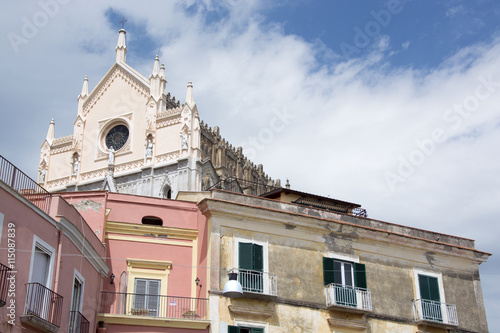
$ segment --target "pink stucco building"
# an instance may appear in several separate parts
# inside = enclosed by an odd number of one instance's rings
[[[97,310],[104,277],[108,276],[109,268],[103,258],[106,254],[106,247],[94,233],[76,209],[59,196],[50,194],[44,190],[20,171],[0,156],[0,306],[0,332],[89,332],[97,325]]]
[[[207,291],[208,283],[207,255],[208,245],[206,218],[199,211],[195,203],[99,191],[50,194],[0,156],[0,265],[0,332],[68,332],[73,333],[110,332],[209,332]]]

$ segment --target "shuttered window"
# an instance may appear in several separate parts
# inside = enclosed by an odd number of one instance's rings
[[[344,286],[348,286],[362,288],[367,289],[366,274],[365,265],[363,264],[344,261],[335,260],[334,258],[323,257],[323,261],[324,283],[326,285],[333,283],[339,284]]]
[[[136,278],[135,281],[134,309],[132,311],[143,315],[158,316],[160,285],[161,280],[146,279],[142,279]]]
[[[244,291],[263,293],[264,291],[263,276],[263,269],[264,265],[263,260],[263,246],[256,244],[239,242],[238,256],[239,280]]]

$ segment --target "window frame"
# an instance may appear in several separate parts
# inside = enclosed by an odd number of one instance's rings
[[[422,300],[419,280],[419,276],[421,275],[430,277],[437,278],[440,297],[442,321],[446,323],[448,322],[448,314],[445,308],[446,306],[446,302],[442,277],[442,273],[437,273],[432,271],[413,268],[413,280],[414,284],[415,300]],[[422,315],[423,312],[422,305],[420,301],[419,306],[419,310]]]
[[[29,276],[28,280],[31,284],[33,281],[33,272],[35,260],[35,256],[36,248],[39,248],[50,257],[49,264],[47,275],[47,279],[45,287],[52,290],[54,268],[55,256],[55,249],[46,242],[36,235],[34,235],[32,248],[31,255]]]
[[[239,269],[239,243],[249,243],[258,245],[263,247],[262,248],[263,275],[263,290],[262,294],[270,294],[269,275],[269,267],[268,252],[268,248],[269,242],[258,241],[251,239],[238,237],[234,237],[233,248],[233,268]]]
[[[229,330],[229,326],[233,326],[247,328],[262,328],[264,331],[264,333],[269,332],[269,323],[262,322],[246,321],[235,319],[233,325],[228,325],[228,332]]]

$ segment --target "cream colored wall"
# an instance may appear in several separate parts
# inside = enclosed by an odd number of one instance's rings
[[[278,298],[267,302],[244,298],[237,301],[242,306],[250,308],[275,306],[276,313],[269,319],[231,312],[228,305],[235,301],[222,297],[219,302],[220,319],[230,325],[237,319],[254,319],[272,324],[279,323],[279,327],[274,327],[268,332],[318,332],[347,331],[327,322],[328,318],[351,316],[355,320],[364,320],[373,332],[417,332],[417,325],[414,320],[412,299],[417,298],[414,277],[414,269],[440,273],[445,287],[442,299],[451,304],[456,304],[459,316],[460,328],[472,331],[487,332],[483,318],[484,307],[475,290],[478,262],[470,250],[405,237],[380,231],[306,217],[286,214],[234,204],[215,203],[209,213],[212,226],[212,266],[221,267],[220,274],[212,272],[211,290],[221,290],[227,280],[226,269],[234,267],[235,237],[267,243],[269,272],[277,274],[278,288]],[[367,284],[372,294],[373,314],[378,320],[357,318],[345,311],[327,311],[320,309],[326,307],[325,289],[323,282],[322,257],[330,255],[334,257],[338,255],[357,259],[366,265]],[[309,330],[308,318],[321,322],[316,330]],[[289,326],[297,318],[303,318]]]
[[[125,147],[115,153],[115,165],[132,161],[143,160],[145,151],[145,119],[143,116],[146,107],[147,97],[138,92],[120,76],[117,76],[115,80],[109,86],[96,103],[88,112],[85,119],[84,142],[82,153],[81,173],[103,168],[107,168],[108,162],[108,153],[102,145],[101,139],[105,132],[114,126],[109,127],[110,123],[114,122],[116,118],[120,118],[126,121],[129,129],[129,150]]]
[[[174,152],[178,152],[181,146],[181,139],[180,135],[181,129],[181,123],[175,124],[163,127],[157,129],[156,134],[156,143],[155,152],[156,156]]]

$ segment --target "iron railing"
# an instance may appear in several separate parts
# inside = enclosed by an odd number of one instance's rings
[[[277,275],[273,273],[264,272],[252,270],[238,269],[238,280],[240,283],[244,292],[248,292],[259,293],[270,295],[277,296]]]
[[[238,178],[234,177],[228,177],[209,187],[204,190],[208,191],[214,189],[220,189],[232,192],[240,193],[257,196],[278,189],[277,187],[260,182],[251,181]]]
[[[27,286],[26,300],[24,312],[25,315],[32,315],[44,320],[58,327],[60,326],[62,305],[63,303],[63,297],[49,289],[39,283],[28,283]]]
[[[46,213],[49,211],[50,201],[51,194],[36,182],[2,156],[0,154],[0,180],[22,195]]]
[[[9,282],[8,277],[9,277],[9,273],[11,270],[9,267],[4,265],[0,263],[0,307],[4,306],[6,305],[9,286]]]
[[[413,301],[414,305],[414,313],[416,321],[428,321],[446,324],[451,325],[458,326],[458,318],[457,314],[456,305],[452,304],[448,304],[436,301],[429,300],[423,299],[418,299]]]
[[[353,207],[343,203],[339,202],[336,203],[321,199],[308,197],[303,196],[292,202],[293,203],[310,206],[315,208],[324,209],[332,211],[351,215],[356,216],[367,217],[367,213],[366,210],[360,207]]]
[[[367,311],[371,311],[372,309],[371,291],[368,289],[346,286],[339,284],[332,283],[326,286],[327,289],[326,292],[327,297],[326,298],[327,306],[343,306],[357,309]]]
[[[102,300],[100,313],[107,314],[124,315],[145,316],[180,319],[192,319],[203,320],[208,318],[207,309],[208,299],[202,298],[198,298],[171,296],[113,292],[101,292]]]
[[[70,321],[69,325],[70,325],[69,333],[88,333],[89,331],[89,326],[90,324],[88,320],[78,311],[70,311]]]

